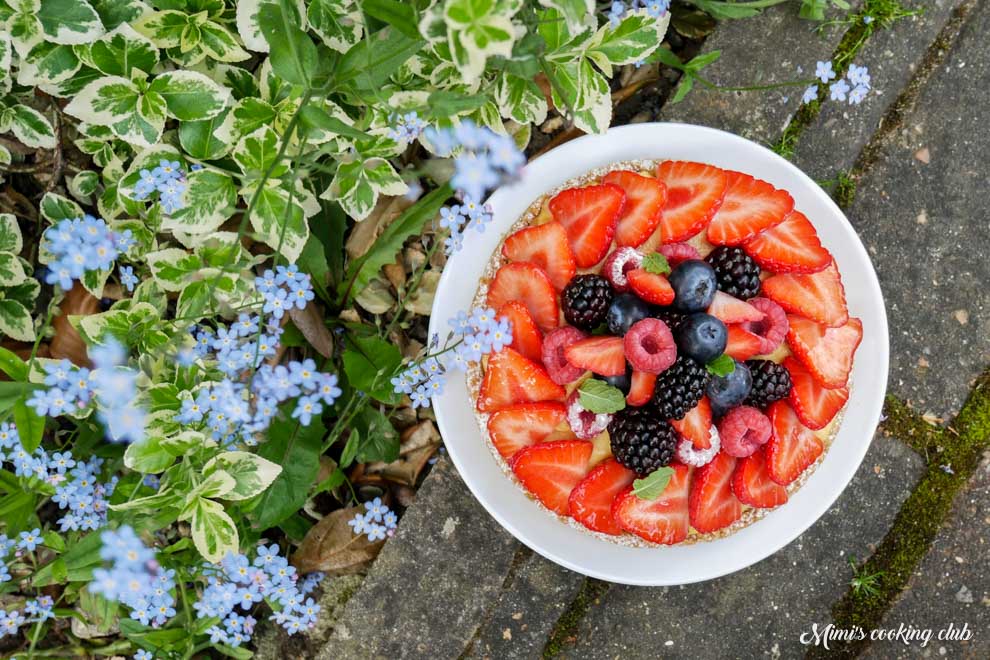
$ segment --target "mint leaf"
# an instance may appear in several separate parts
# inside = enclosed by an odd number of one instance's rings
[[[732,373],[735,369],[735,362],[730,356],[723,354],[713,360],[706,365],[707,370],[713,375],[723,377]]]
[[[652,253],[644,257],[641,267],[648,272],[659,275],[671,273],[670,266],[665,256],[659,253]]]
[[[578,388],[580,404],[586,409],[594,413],[613,413],[623,409],[625,405],[625,397],[618,388],[596,379],[588,379]]]
[[[676,470],[668,466],[659,468],[644,478],[634,480],[633,485],[633,493],[642,500],[655,500],[664,492]]]

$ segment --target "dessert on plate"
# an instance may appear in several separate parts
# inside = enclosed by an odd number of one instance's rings
[[[695,542],[731,533],[785,503],[827,451],[850,391],[849,377],[863,324],[848,313],[841,275],[831,253],[823,246],[811,221],[796,208],[790,193],[749,175],[691,161],[620,162],[540,198],[505,237],[478,292],[478,300],[512,322],[512,344],[482,361],[469,380],[476,391],[479,421],[508,475],[551,512],[602,537],[634,544]]]

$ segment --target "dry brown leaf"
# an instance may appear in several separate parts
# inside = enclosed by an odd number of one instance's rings
[[[355,224],[349,235],[345,248],[350,258],[355,259],[368,252],[378,235],[407,208],[411,206],[414,202],[402,196],[397,197],[381,197],[372,212],[362,221]]]
[[[400,455],[398,459],[390,463],[379,462],[368,464],[365,468],[367,474],[380,476],[389,481],[410,486],[415,484],[420,473],[441,443],[441,438],[433,422],[429,420],[424,420],[418,424],[404,430],[400,437]]]
[[[406,281],[406,271],[402,263],[397,260],[396,262],[384,265],[383,270],[386,277],[393,287],[397,290],[401,289],[404,285]]]
[[[291,563],[303,574],[318,571],[333,575],[353,574],[361,571],[376,557],[385,541],[369,542],[365,535],[355,536],[347,522],[364,511],[363,507],[358,506],[334,511],[326,516],[311,528],[291,559]]]
[[[75,364],[81,366],[91,366],[83,339],[69,321],[69,316],[84,316],[94,314],[99,311],[99,300],[93,296],[80,285],[69,290],[59,307],[60,313],[53,319],[52,324],[55,332],[50,344],[50,356],[57,359],[68,359]]]
[[[323,356],[329,358],[333,356],[333,340],[329,330],[324,323],[323,309],[321,305],[311,302],[302,309],[292,308],[289,313],[293,322],[310,344]]]
[[[429,270],[424,272],[420,281],[419,286],[411,298],[404,303],[404,308],[411,313],[424,316],[429,315],[432,309],[433,302],[440,277],[440,271]]]
[[[382,280],[375,278],[355,297],[355,302],[361,307],[372,314],[383,314],[392,309],[396,301],[388,287]]]

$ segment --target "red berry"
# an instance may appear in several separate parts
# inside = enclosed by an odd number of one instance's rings
[[[618,494],[632,483],[636,475],[613,459],[609,458],[598,464],[588,474],[571,492],[569,499],[569,514],[576,520],[591,530],[616,536],[622,532],[622,528],[612,515],[612,504]]]
[[[568,499],[573,488],[585,477],[589,470],[589,462],[593,447],[592,443],[581,440],[564,440],[537,444],[521,450],[514,457],[511,463],[511,468],[524,487],[549,509],[561,515],[568,515]]]
[[[640,406],[644,405],[650,401],[653,395],[657,378],[655,374],[634,370],[631,377],[631,383],[629,392],[626,397],[626,403],[631,406]]]
[[[792,211],[781,224],[765,231],[746,241],[744,245],[747,253],[764,269],[774,273],[784,272],[807,273],[817,272],[827,267],[832,258],[830,254],[821,244],[815,229],[805,215],[798,211]]]
[[[481,385],[477,403],[478,410],[485,412],[492,412],[517,403],[534,402],[563,399],[565,392],[563,388],[551,380],[546,371],[511,348],[506,347],[501,351],[490,356]]]
[[[839,327],[844,325],[849,318],[844,291],[840,275],[834,261],[825,270],[811,274],[777,274],[763,281],[762,290],[764,295],[777,303],[788,313],[796,314],[830,327]]]
[[[693,236],[705,228],[722,203],[726,191],[727,179],[724,171],[716,167],[700,163],[683,161],[665,161],[657,167],[657,176],[667,187],[667,199],[661,216],[660,230],[663,243],[670,243],[682,241]]]
[[[566,359],[573,365],[583,370],[589,370],[597,374],[605,376],[617,376],[626,374],[626,361],[623,349],[623,339],[618,337],[597,336],[580,340],[567,347],[564,351]]]
[[[544,332],[559,326],[559,311],[556,292],[544,271],[531,263],[507,263],[498,270],[489,286],[487,298],[488,307],[499,310],[505,303],[515,300],[523,303],[538,326]]]
[[[506,238],[502,250],[503,255],[511,261],[532,263],[544,270],[554,287],[559,290],[563,289],[574,275],[576,270],[575,260],[569,244],[566,232],[560,222],[549,222],[523,228]]]
[[[498,310],[496,317],[509,319],[512,324],[512,330],[513,340],[510,346],[529,359],[538,362],[542,360],[542,334],[536,325],[524,304],[518,301],[509,301]]]
[[[651,317],[639,320],[631,326],[623,338],[623,345],[626,358],[635,370],[652,374],[658,374],[669,368],[677,359],[677,348],[672,334],[665,322]]]
[[[691,525],[698,531],[702,533],[712,532],[726,527],[739,519],[742,513],[742,506],[731,490],[731,481],[737,460],[723,451],[717,454],[711,462],[695,470],[690,489],[689,508]]]
[[[851,317],[846,324],[840,327],[828,327],[798,316],[788,316],[789,325],[788,342],[793,352],[808,369],[819,383],[826,388],[837,388],[846,386],[853,362],[853,357],[862,339],[863,331],[861,320]]]
[[[779,400],[768,406],[768,412],[772,427],[772,436],[766,447],[768,473],[775,482],[785,486],[797,479],[824,451],[823,443],[813,432],[802,424],[787,401]]]
[[[755,407],[747,406],[739,406],[732,409],[720,420],[718,427],[723,451],[729,455],[738,458],[749,456],[770,439],[771,431],[771,424],[769,419]]]
[[[612,418],[612,414],[602,413],[595,413],[588,410],[580,403],[580,392],[576,390],[569,395],[566,404],[566,419],[572,431],[579,439],[590,440],[604,431],[607,427]]]
[[[700,450],[707,449],[711,446],[712,430],[712,411],[708,398],[703,396],[697,405],[692,409],[680,420],[670,420],[670,422],[682,437],[690,441],[695,448]]]
[[[786,336],[789,328],[788,316],[781,307],[773,301],[767,298],[752,298],[748,304],[763,313],[763,320],[743,323],[739,327],[759,339],[758,351],[753,354],[766,355],[772,353],[782,343]]]
[[[612,171],[603,178],[603,183],[615,184],[625,191],[625,203],[617,225],[615,237],[617,245],[637,247],[644,242],[654,233],[661,219],[661,212],[666,201],[666,186],[654,177],[647,177],[631,171]]]
[[[708,240],[715,245],[738,245],[764,231],[781,223],[793,209],[794,201],[790,194],[750,175],[732,171],[726,171],[727,187],[722,204],[708,226],[707,233]]]
[[[553,217],[563,225],[573,252],[576,264],[580,268],[587,268],[596,264],[604,258],[611,246],[618,218],[624,208],[625,194],[621,188],[615,185],[607,184],[567,189],[557,194],[548,204]]]
[[[716,291],[715,296],[707,311],[707,313],[719,319],[727,325],[746,322],[761,322],[765,314],[757,308],[722,291]]]
[[[618,294],[630,291],[630,285],[627,278],[628,271],[639,268],[643,260],[643,254],[631,247],[621,247],[612,252],[605,261],[602,269],[602,273]]]
[[[675,267],[683,261],[692,260],[700,260],[701,256],[697,249],[693,246],[687,243],[673,243],[660,246],[658,251],[666,258],[671,268]]]
[[[789,356],[782,363],[789,371],[792,382],[792,388],[789,400],[802,423],[815,431],[827,426],[847,401],[849,396],[848,386],[831,389],[823,388],[811,373],[799,360]]]
[[[543,441],[554,429],[566,419],[566,408],[561,402],[540,402],[513,405],[492,413],[487,422],[487,428],[493,444],[497,450],[505,459],[509,459],[521,449]]]
[[[631,287],[638,297],[647,302],[658,305],[669,305],[675,299],[675,293],[668,280],[664,275],[656,274],[638,268],[626,272]]]
[[[544,337],[542,347],[542,362],[552,380],[557,384],[564,385],[571,383],[583,374],[584,370],[571,364],[567,359],[565,353],[566,348],[578,341],[586,338],[585,333],[571,326],[565,326],[552,331]]]
[[[771,479],[768,471],[765,450],[761,448],[751,455],[738,461],[733,476],[731,485],[733,492],[740,501],[751,506],[759,508],[772,508],[788,502],[788,490]]]
[[[724,353],[736,360],[743,362],[753,357],[762,353],[761,348],[763,344],[763,339],[743,329],[741,325],[727,325],[728,336],[727,343]]]
[[[684,465],[675,463],[670,466],[675,471],[663,493],[655,500],[642,499],[633,493],[631,485],[623,491],[614,499],[611,510],[614,518],[623,529],[651,542],[669,545],[683,541],[689,532],[688,493],[691,469]]]

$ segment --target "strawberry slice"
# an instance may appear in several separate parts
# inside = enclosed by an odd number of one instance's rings
[[[666,276],[649,272],[643,269],[637,268],[627,272],[626,276],[633,291],[637,296],[647,302],[659,305],[667,305],[674,301],[675,293]]]
[[[762,342],[759,337],[737,325],[727,325],[728,334],[727,343],[724,353],[737,360],[742,361],[748,360],[752,357],[761,353]]]
[[[762,286],[763,294],[778,304],[787,312],[799,315],[831,327],[838,327],[844,325],[848,319],[848,313],[843,285],[834,260],[825,270],[811,274],[777,274],[763,281]]]
[[[788,315],[789,328],[787,338],[792,351],[823,387],[831,389],[844,387],[847,383],[855,352],[862,339],[862,322],[853,316],[843,327],[830,328],[798,316]]]
[[[562,402],[545,402],[517,404],[494,412],[489,418],[487,428],[493,444],[502,457],[508,460],[521,449],[543,441],[560,424],[566,420],[566,408]]]
[[[640,498],[632,492],[632,486],[628,487],[615,498],[611,511],[613,517],[623,529],[651,542],[668,545],[679,543],[687,537],[689,531],[688,492],[690,477],[690,468],[682,464],[676,463],[669,466],[674,469],[674,473],[662,494],[656,500],[646,500]]]
[[[811,273],[820,271],[827,267],[831,259],[830,253],[822,246],[815,228],[803,213],[795,210],[788,214],[781,223],[747,240],[744,245],[746,251],[757,263],[760,267],[771,272]]]
[[[562,399],[565,395],[564,388],[553,382],[542,367],[507,346],[501,351],[490,356],[481,385],[477,403],[478,410],[484,412],[493,412],[517,403],[536,402]]]
[[[592,443],[580,440],[563,440],[537,444],[520,450],[511,461],[511,467],[514,473],[527,490],[549,509],[561,515],[568,515],[568,498],[573,489],[589,472],[589,461],[593,448]]]
[[[725,172],[717,167],[700,163],[683,161],[665,161],[657,167],[657,178],[665,184],[667,191],[667,198],[661,215],[660,230],[663,244],[686,240],[705,228],[722,203],[727,184]]]
[[[554,219],[559,221],[564,227],[578,267],[587,268],[596,264],[604,258],[609,251],[616,228],[618,218],[624,208],[625,194],[621,188],[613,184],[602,184],[588,187],[567,189],[557,194],[548,204]]]
[[[757,508],[772,508],[788,502],[788,494],[786,488],[771,479],[768,471],[765,451],[762,447],[753,454],[738,461],[731,482],[732,491],[741,502]]]
[[[707,313],[721,320],[727,325],[746,322],[759,322],[766,316],[757,308],[722,291],[716,291],[715,296],[707,311]]]
[[[615,459],[609,458],[596,465],[588,474],[571,492],[569,498],[569,514],[576,520],[591,530],[613,535],[622,534],[622,528],[612,515],[611,508],[616,496],[631,484],[636,477],[635,473],[618,463]]]
[[[742,505],[733,493],[731,487],[732,475],[738,460],[721,451],[711,462],[697,469],[692,480],[689,499],[690,524],[699,532],[704,533],[712,532],[725,527],[738,520],[742,513]]]
[[[821,386],[810,372],[800,361],[789,356],[782,362],[790,374],[792,385],[789,400],[802,423],[815,431],[826,427],[848,400],[850,390],[846,387],[828,389]]]
[[[529,262],[541,268],[545,272],[556,289],[562,290],[573,277],[576,271],[576,266],[564,227],[558,222],[549,222],[542,224],[523,228],[506,238],[502,248],[503,255],[512,262]]]
[[[722,204],[708,226],[707,233],[708,241],[716,245],[737,245],[742,243],[763,231],[780,224],[793,209],[794,201],[790,194],[783,190],[777,189],[770,184],[746,174],[732,171],[726,171],[727,187]]]
[[[680,420],[669,420],[671,424],[683,438],[690,440],[694,448],[698,450],[704,450],[710,448],[711,444],[712,413],[709,400],[703,396],[698,405],[692,409]]]
[[[626,197],[625,205],[618,221],[615,237],[618,246],[638,247],[653,234],[660,222],[662,210],[666,201],[666,186],[656,178],[643,176],[632,171],[615,171],[609,173],[603,178],[603,182],[616,185],[624,190]]]
[[[565,356],[570,364],[583,370],[589,370],[597,374],[605,376],[616,376],[626,374],[626,362],[624,352],[623,339],[619,337],[603,336],[597,336],[578,341],[568,346],[564,351]]]
[[[631,383],[629,392],[626,396],[626,404],[633,406],[642,406],[649,402],[652,398],[654,391],[657,378],[656,374],[633,370],[631,378]]]
[[[559,312],[556,292],[546,274],[538,267],[529,263],[511,263],[501,266],[489,286],[487,301],[489,307],[499,309],[508,302],[515,300],[523,303],[539,328],[545,332],[557,327],[559,323]]]
[[[538,363],[542,361],[542,334],[536,325],[526,306],[521,302],[513,300],[506,303],[498,310],[496,317],[507,317],[512,324],[513,341],[510,346],[529,359]]]
[[[794,411],[786,401],[780,400],[771,404],[767,411],[772,427],[772,435],[765,447],[768,474],[772,480],[781,485],[785,486],[791,483],[825,451],[822,441],[809,429],[802,424]]]

